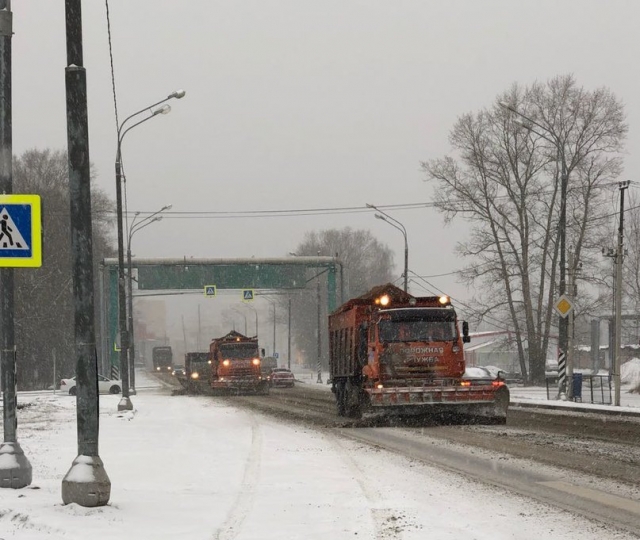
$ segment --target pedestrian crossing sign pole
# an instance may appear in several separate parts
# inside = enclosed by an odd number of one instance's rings
[[[39,195],[15,195],[0,195],[0,267],[42,267],[41,210],[41,200]]]

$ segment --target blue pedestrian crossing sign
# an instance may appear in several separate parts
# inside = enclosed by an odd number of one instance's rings
[[[254,290],[252,289],[243,289],[242,292],[242,298],[243,302],[249,302],[253,301],[255,296],[254,294]]]
[[[41,210],[41,200],[39,195],[22,195],[0,195],[0,267],[42,267]]]
[[[217,293],[217,290],[216,285],[206,285],[204,288],[204,295],[209,298],[211,297],[215,297]]]

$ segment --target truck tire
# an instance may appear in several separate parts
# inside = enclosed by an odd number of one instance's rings
[[[337,411],[338,416],[342,417],[346,416],[345,383],[342,381],[338,381],[335,386],[335,392]]]
[[[349,418],[360,419],[362,416],[362,391],[359,385],[351,382],[352,381],[347,381],[345,389],[346,414]]]
[[[110,387],[109,392],[111,394],[119,394],[120,392],[120,387],[116,385],[112,385],[114,386]]]

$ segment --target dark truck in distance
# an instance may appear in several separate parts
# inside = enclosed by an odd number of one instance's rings
[[[185,354],[184,374],[177,377],[179,382],[188,393],[193,394],[209,393],[212,373],[211,360],[208,352],[189,352]]]
[[[157,346],[152,349],[152,358],[154,371],[158,372],[171,373],[173,369],[173,357],[172,348],[169,346]]]

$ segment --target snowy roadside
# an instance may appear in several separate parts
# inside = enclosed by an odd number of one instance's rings
[[[117,413],[118,396],[101,395],[100,453],[113,486],[109,506],[91,509],[61,504],[61,481],[76,453],[75,399],[69,395],[37,393],[20,395],[19,440],[33,467],[33,485],[24,490],[2,490],[0,501],[0,538],[30,539],[198,539],[212,538],[245,540],[386,538],[421,539],[425,538],[494,540],[542,538],[596,540],[632,537],[538,503],[388,453],[337,437],[332,431],[317,431],[287,424],[207,397],[170,396],[166,390],[139,379],[139,393],[132,397],[135,412]]]

